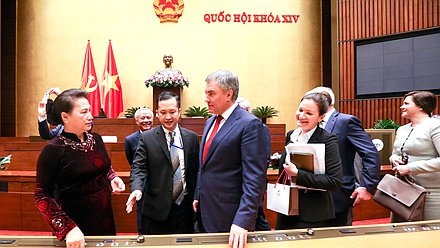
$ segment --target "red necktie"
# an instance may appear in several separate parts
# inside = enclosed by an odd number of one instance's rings
[[[218,115],[215,121],[215,124],[213,129],[209,138],[205,144],[204,146],[202,160],[202,164],[204,164],[206,157],[213,139],[217,132],[219,128],[220,123],[223,118],[221,115]]]

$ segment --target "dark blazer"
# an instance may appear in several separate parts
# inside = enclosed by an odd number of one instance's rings
[[[303,222],[322,222],[334,218],[335,214],[332,198],[330,191],[335,191],[339,190],[342,184],[342,168],[336,136],[326,131],[319,127],[317,128],[310,138],[308,143],[321,143],[325,144],[325,174],[316,174],[303,170],[299,170],[296,179],[296,184],[307,187],[325,189],[328,191],[303,190],[299,190],[299,214],[298,219]],[[279,173],[283,170],[283,165],[285,161],[286,153],[285,151],[279,161],[280,165]],[[287,133],[286,140],[286,144],[291,143],[290,139],[293,129]],[[288,223],[289,216],[278,214],[278,218],[285,218],[288,220],[283,223]],[[291,227],[285,226],[279,227],[277,224],[277,229],[287,229]]]
[[[131,191],[140,190],[143,192],[143,202],[142,213],[152,219],[163,221],[168,217],[172,203],[173,179],[173,170],[170,155],[163,128],[161,125],[142,133],[137,150],[134,157],[133,164],[131,169],[130,182]],[[181,135],[184,149],[185,177],[186,182],[185,197],[190,197],[188,202],[191,206],[194,195],[194,191],[197,171],[199,148],[197,134],[185,128],[180,128]]]
[[[46,140],[50,140],[55,137],[61,134],[64,129],[64,126],[60,124],[55,127],[54,129],[50,130],[48,125],[47,120],[43,120],[45,121],[38,122],[39,132],[39,134],[41,138]]]
[[[267,161],[267,153],[264,135],[264,128],[262,122],[253,115],[237,106],[213,139],[210,149],[207,154],[205,163],[200,162],[195,199],[199,201],[199,209],[204,229],[208,232],[229,232],[232,224],[237,225],[247,230],[253,230],[255,226],[255,217],[265,189]],[[207,134],[217,116],[213,116],[206,122],[200,146],[199,159],[201,161],[204,146]]]
[[[355,185],[357,181],[355,173],[354,160],[356,151],[362,159],[362,180],[358,183],[367,189],[370,193],[374,194],[380,175],[380,161],[378,151],[372,142],[370,137],[364,130],[359,119],[352,115],[345,114],[335,111],[329,119],[325,127],[325,130],[334,134],[337,136],[343,171],[343,184],[342,191],[336,192],[332,192],[335,206],[336,213],[346,212],[352,205],[355,199],[349,199],[356,186]]]
[[[140,131],[136,131],[125,138],[124,143],[125,152],[127,160],[131,166],[133,163],[133,159],[138,146],[139,140],[141,136],[141,132]]]

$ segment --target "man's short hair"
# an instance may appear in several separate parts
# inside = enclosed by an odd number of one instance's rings
[[[156,100],[157,108],[159,108],[159,102],[161,101],[165,101],[170,99],[175,98],[177,105],[178,109],[179,108],[181,107],[180,102],[180,97],[176,94],[174,92],[166,91],[162,91],[159,95]]]
[[[143,112],[150,112],[153,117],[153,113],[151,109],[147,108],[140,108],[137,110],[136,111],[134,115],[134,118],[137,119],[138,119],[139,115]]]
[[[205,80],[206,84],[210,81],[215,81],[215,83],[224,91],[228,91],[226,90],[232,89],[233,93],[232,98],[233,101],[236,101],[237,98],[239,93],[239,82],[238,78],[233,72],[225,70],[218,70],[209,74]]]

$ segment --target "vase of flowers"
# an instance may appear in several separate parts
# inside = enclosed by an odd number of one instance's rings
[[[157,110],[156,100],[159,95],[162,91],[170,91],[174,93],[180,97],[183,86],[189,87],[189,82],[188,78],[183,76],[181,72],[178,70],[166,68],[167,69],[156,71],[156,73],[148,77],[144,82],[146,87],[153,86],[153,110]]]
[[[152,86],[165,87],[178,87],[189,86],[189,81],[187,77],[184,77],[180,71],[171,69],[164,69],[166,70],[161,70],[152,75],[145,80],[145,83],[146,87]]]

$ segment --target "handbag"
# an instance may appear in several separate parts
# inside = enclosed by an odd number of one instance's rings
[[[267,208],[276,212],[286,215],[299,215],[298,194],[298,187],[285,184],[287,180],[288,176],[285,174],[285,170],[283,169],[275,184],[271,183],[267,183]],[[278,183],[280,179],[284,174],[283,180],[283,184]]]
[[[425,188],[415,183],[407,176],[402,177],[386,174],[379,183],[373,199],[377,202],[391,211],[405,221],[418,221],[423,220],[423,215],[426,196],[428,192]]]

